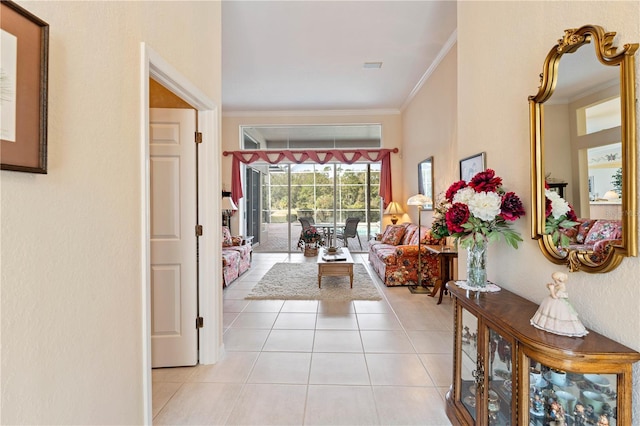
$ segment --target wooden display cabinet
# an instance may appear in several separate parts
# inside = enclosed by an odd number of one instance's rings
[[[539,330],[529,323],[539,306],[505,289],[495,293],[480,293],[463,290],[450,281],[446,286],[454,297],[455,315],[454,369],[453,383],[447,395],[446,412],[453,425],[502,425],[561,426],[631,425],[632,364],[640,359],[640,353],[592,331],[585,337],[565,337]]]

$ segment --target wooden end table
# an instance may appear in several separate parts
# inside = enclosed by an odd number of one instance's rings
[[[350,280],[350,287],[353,288],[353,269],[354,261],[348,249],[343,247],[339,249],[337,254],[344,257],[344,260],[326,260],[322,257],[327,257],[327,248],[320,248],[317,261],[318,267],[318,287],[321,288],[321,280],[323,276],[349,276]]]
[[[432,298],[439,292],[439,296],[437,304],[441,304],[444,292],[446,291],[445,283],[453,279],[453,262],[458,256],[458,252],[455,247],[451,246],[433,245],[426,245],[427,250],[432,253],[438,256],[440,263],[440,276],[436,282],[433,291],[429,294]]]

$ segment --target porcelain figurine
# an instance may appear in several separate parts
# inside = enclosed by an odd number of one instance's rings
[[[547,283],[550,295],[543,300],[534,316],[530,320],[531,324],[535,327],[552,333],[567,336],[578,337],[585,336],[588,332],[580,320],[575,310],[569,302],[565,284],[568,278],[568,274],[561,272],[556,272],[552,274],[553,283]]]
[[[585,426],[586,424],[586,419],[585,408],[582,402],[578,401],[575,405],[573,413],[574,419],[574,424],[577,426]]]
[[[565,425],[565,415],[563,407],[556,401],[551,402],[549,416],[550,420],[549,425],[561,426]]]

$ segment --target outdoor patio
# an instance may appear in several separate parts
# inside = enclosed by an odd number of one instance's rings
[[[290,249],[292,252],[301,251],[298,247],[298,242],[302,228],[299,222],[292,224],[291,231],[291,237],[288,236],[288,223],[272,223],[262,225],[267,228],[267,232],[263,235],[263,239],[259,244],[254,247],[254,252],[288,252]],[[369,248],[366,225],[365,223],[361,223],[358,229],[358,233],[362,244],[362,250],[357,238],[348,238],[348,246],[350,251],[355,253],[360,252],[368,252]],[[343,244],[342,240],[333,241],[335,245],[342,246]],[[372,226],[372,232],[374,231]]]

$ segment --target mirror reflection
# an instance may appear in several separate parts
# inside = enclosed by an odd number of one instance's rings
[[[556,88],[550,99],[545,104],[545,120],[544,124],[545,146],[544,164],[545,168],[545,179],[548,185],[572,205],[578,218],[621,220],[621,176],[622,172],[620,88],[619,68],[603,66],[598,60],[592,45],[587,43],[573,53],[562,56],[558,69],[558,78]]]
[[[636,160],[634,56],[639,44],[626,44],[620,51],[612,44],[616,33],[604,31],[601,27],[588,25],[580,28],[565,30],[565,34],[550,51],[545,60],[538,93],[530,97],[532,158],[532,204],[534,211],[532,218],[532,237],[538,239],[543,254],[554,263],[567,264],[572,271],[606,272],[618,266],[624,256],[635,256],[637,251],[636,218]]]
[[[418,164],[418,192],[430,198],[430,202],[422,206],[422,210],[433,210],[434,191],[433,186],[433,157],[429,157]]]

